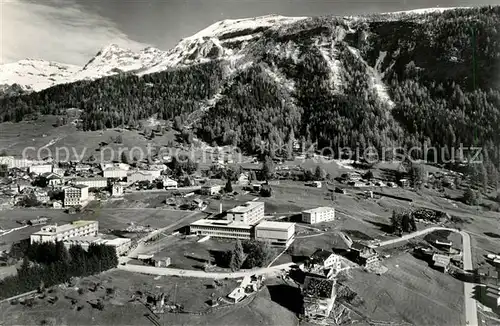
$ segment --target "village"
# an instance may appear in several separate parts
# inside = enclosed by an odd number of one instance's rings
[[[312,159],[315,154],[308,154],[309,165],[279,160],[261,163],[251,157],[244,163],[236,163],[232,157],[220,155],[202,169],[195,161],[172,158],[155,158],[154,162],[114,163],[34,161],[11,157],[0,157],[2,165],[0,189],[3,211],[10,215],[9,221],[0,218],[0,277],[12,276],[20,262],[12,257],[11,248],[23,242],[32,244],[61,242],[68,249],[76,245],[86,250],[96,244],[114,247],[118,261],[117,270],[106,273],[131,273],[140,277],[152,274],[155,282],[172,277],[210,279],[212,292],[199,305],[179,304],[183,297],[162,292],[161,287],[150,290],[138,287],[136,292],[147,293],[146,297],[128,294],[150,308],[150,323],[157,324],[171,313],[207,313],[251,303],[265,288],[271,294],[271,301],[289,310],[300,319],[315,323],[341,323],[356,320],[375,321],[393,317],[389,311],[371,318],[367,312],[377,299],[368,293],[371,277],[387,277],[386,290],[400,292],[387,283],[390,278],[411,277],[399,271],[405,263],[434,276],[428,288],[419,277],[411,276],[413,282],[426,289],[416,299],[423,308],[427,303],[425,296],[436,294],[431,284],[444,286],[444,292],[457,294],[446,300],[446,310],[430,311],[431,319],[444,312],[442,319],[464,323],[469,303],[460,285],[465,281],[484,285],[475,290],[485,315],[492,318],[500,303],[499,281],[500,258],[494,250],[481,253],[472,266],[468,236],[460,230],[468,225],[463,217],[450,214],[459,205],[443,199],[449,209],[441,209],[415,196],[413,179],[406,173],[356,167],[356,162],[331,161],[336,167],[332,172]],[[425,178],[426,188],[437,193],[444,188],[455,189],[462,175],[441,169],[430,169]],[[108,296],[91,300],[93,308],[110,300]],[[36,294],[15,300],[39,300]],[[174,293],[185,290],[176,286]]]

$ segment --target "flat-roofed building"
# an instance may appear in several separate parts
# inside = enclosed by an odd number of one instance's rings
[[[226,219],[230,221],[239,222],[250,225],[254,225],[260,221],[264,218],[264,202],[256,202],[250,201],[243,205],[237,206],[227,211]]]
[[[496,284],[489,284],[481,286],[481,292],[482,298],[484,303],[491,308],[497,309],[500,305],[500,285]]]
[[[234,222],[226,220],[219,220],[201,219],[190,224],[190,233],[195,235],[208,236],[218,238],[243,239],[251,239],[253,234],[253,226],[239,222]]]
[[[65,188],[64,189],[64,205],[65,207],[76,206],[82,205],[84,202],[88,200],[88,191],[89,187],[85,185],[72,185]]]
[[[95,177],[93,178],[78,178],[73,180],[72,183],[76,184],[77,185],[85,185],[89,187],[90,188],[106,188],[108,185],[108,179],[103,177]]]
[[[102,244],[114,247],[116,252],[117,256],[123,255],[129,251],[131,247],[131,239],[127,238],[104,239],[98,236],[79,236],[77,237],[70,238],[63,241],[65,246],[69,249],[72,245],[76,245],[81,246],[84,250],[88,250],[89,246],[92,244]]]
[[[275,246],[288,248],[295,239],[295,224],[296,223],[267,221],[263,221],[255,227],[255,239],[259,241],[264,241],[269,243],[270,245]]]
[[[135,171],[129,171],[127,174],[127,182],[132,183],[143,181],[147,181],[151,182],[157,178],[154,175],[148,171],[142,170],[137,170]]]
[[[119,179],[126,178],[127,176],[128,170],[122,169],[121,167],[117,166],[118,167],[113,166],[111,167],[107,167],[103,169],[103,177],[106,178],[112,178]]]
[[[304,223],[313,224],[331,221],[334,220],[335,216],[335,209],[332,207],[319,207],[312,209],[306,210],[302,212],[302,222]]]
[[[85,236],[97,236],[98,230],[98,221],[86,220],[79,220],[71,223],[59,226],[57,224],[51,225],[43,226],[40,231],[33,233],[30,238],[30,243],[45,242],[49,242],[64,241],[71,238]]]
[[[38,165],[34,165],[29,167],[29,171],[30,173],[41,174],[48,173],[52,172],[53,167],[52,164],[42,164]]]

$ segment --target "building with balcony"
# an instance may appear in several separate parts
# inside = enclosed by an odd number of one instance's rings
[[[79,220],[71,223],[59,226],[57,224],[51,225],[43,226],[40,231],[33,233],[30,238],[30,243],[49,242],[64,241],[74,237],[93,236],[97,236],[98,230],[98,221],[83,220]]]
[[[89,197],[88,193],[89,187],[85,185],[73,185],[66,187],[64,190],[64,206],[66,207],[77,206],[81,205],[87,201]]]
[[[313,224],[331,221],[334,220],[335,216],[335,209],[332,207],[319,207],[312,209],[306,210],[302,212],[302,222],[304,223]]]

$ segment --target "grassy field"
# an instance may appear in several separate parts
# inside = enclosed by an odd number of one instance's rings
[[[344,282],[363,299],[364,303],[357,308],[371,319],[396,322],[405,322],[417,325],[457,325],[464,324],[463,305],[463,286],[461,282],[448,275],[432,269],[409,254],[406,254],[383,261],[385,265],[389,268],[388,272],[380,276],[367,273],[361,270],[353,270],[349,273],[353,276]]]
[[[166,209],[144,208],[140,207],[136,208],[109,208],[105,207],[92,207],[86,210],[84,214],[86,219],[94,219],[99,221],[101,229],[124,229],[132,222],[138,225],[145,226],[149,225],[150,227],[157,228],[165,227],[172,224],[176,223],[184,217],[192,213],[191,211],[182,211]],[[184,222],[179,227],[201,218],[204,214],[200,212]]]
[[[168,301],[183,305],[185,311],[198,312],[208,312],[203,315],[195,315],[184,313],[175,314],[165,313],[156,320],[163,325],[282,325],[297,325],[297,320],[293,313],[273,302],[269,291],[265,288],[256,296],[237,304],[211,312],[205,302],[211,298],[224,297],[232,291],[237,284],[236,280],[222,280],[222,286],[211,288],[212,280],[172,277],[155,277],[129,273],[121,271],[111,271],[98,276],[79,280],[75,287],[67,288],[58,288],[56,292],[48,295],[57,295],[59,299],[55,304],[48,303],[46,299],[36,299],[35,303],[31,308],[21,305],[2,304],[0,308],[1,313],[0,317],[3,325],[39,325],[45,320],[45,324],[84,325],[153,325],[146,315],[151,315],[150,311],[141,303],[130,300],[137,291],[156,294],[165,293]],[[104,309],[100,311],[91,307],[86,301],[104,298]],[[97,281],[101,282],[103,288],[95,292],[91,292],[87,290],[92,283]],[[106,292],[108,288],[114,289],[114,294],[106,296]],[[75,288],[83,288],[85,293],[79,294]],[[76,299],[76,303],[72,306],[71,299]],[[77,306],[83,306],[81,310],[77,311]]]

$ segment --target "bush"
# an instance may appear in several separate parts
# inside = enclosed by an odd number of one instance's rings
[[[479,192],[470,188],[466,190],[463,196],[463,201],[468,205],[479,205],[481,201],[481,197]]]

